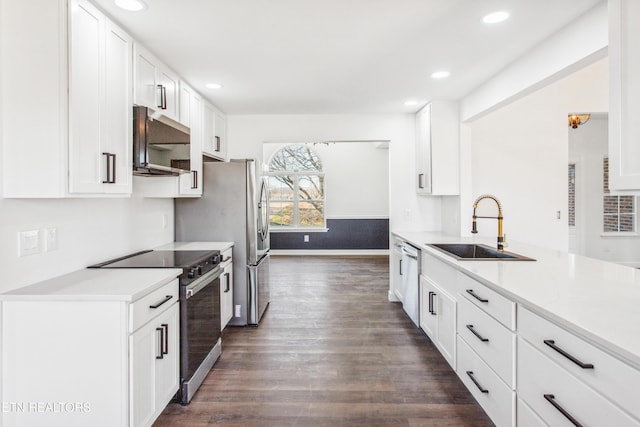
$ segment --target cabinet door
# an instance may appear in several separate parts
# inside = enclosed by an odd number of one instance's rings
[[[190,102],[188,106],[184,103],[182,104],[189,109],[190,122],[187,124],[190,128],[190,160],[189,165],[190,173],[180,175],[180,195],[202,195],[202,124],[201,120],[202,100],[199,95],[192,91],[181,90],[181,92],[190,98]]]
[[[613,190],[631,190],[637,193],[640,188],[640,124],[637,119],[640,112],[640,81],[638,77],[640,73],[640,52],[637,47],[637,42],[640,38],[640,29],[637,24],[640,19],[640,3],[636,0],[609,0],[609,33],[610,101],[609,124],[609,164],[610,168],[609,181],[609,187]]]
[[[106,24],[105,55],[105,75],[106,83],[105,101],[106,105],[102,119],[101,132],[102,136],[101,151],[103,166],[112,169],[106,174],[109,182],[103,186],[106,193],[131,193],[132,189],[132,102],[132,55],[133,41],[129,35],[108,20]],[[104,152],[112,155],[109,160]]]
[[[456,360],[455,356],[456,342],[456,300],[447,293],[436,287],[436,291],[435,302],[438,315],[437,328],[437,341],[441,352],[445,358],[454,369],[456,369]]]
[[[203,106],[202,123],[203,132],[202,139],[202,150],[203,154],[210,156],[215,156],[215,146],[216,148],[214,131],[215,121],[215,113],[213,107],[205,101]]]
[[[431,194],[431,187],[431,133],[430,129],[431,121],[431,103],[416,114],[416,175],[417,194]]]
[[[226,136],[226,118],[220,113],[216,111],[214,119],[214,152],[216,156],[222,160],[226,160],[227,147]]]
[[[179,326],[179,304],[176,303],[168,310],[139,329],[130,336],[130,413],[132,426],[150,426],[178,390],[179,382],[178,346]]]
[[[159,88],[160,102],[160,108],[163,112],[163,114],[177,121],[179,120],[179,90],[178,85],[179,79],[174,73],[165,68],[159,67],[157,69],[157,76]]]
[[[102,181],[106,179],[106,161],[101,150],[101,112],[105,106],[104,101],[105,88],[102,73],[104,66],[104,32],[105,18],[95,7],[82,0],[72,0],[70,9],[69,94],[69,191],[73,193],[102,193]]]
[[[437,340],[437,312],[435,309],[435,285],[428,279],[424,276],[420,275],[420,298],[421,302],[420,317],[420,326],[431,339],[435,343]]]
[[[233,316],[233,263],[230,263],[225,266],[221,276],[221,290],[220,294],[221,302],[221,329],[224,329]]]
[[[137,43],[134,47],[134,99],[133,101],[135,105],[146,106],[155,110],[158,108],[158,92],[156,76],[156,69],[155,60],[152,55],[139,45]]]
[[[165,347],[162,351],[162,358],[155,358],[155,415],[154,419],[157,418],[176,393],[178,390],[180,381],[179,374],[179,304],[177,303],[159,317],[156,323],[160,325],[161,332],[165,335],[162,341]]]
[[[401,243],[394,239],[393,246],[391,251],[390,264],[390,282],[389,299],[393,301],[399,301],[401,297],[396,294],[402,287],[402,263],[400,247],[401,247]]]

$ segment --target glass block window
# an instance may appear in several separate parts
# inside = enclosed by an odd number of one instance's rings
[[[608,233],[625,232],[635,232],[637,219],[636,206],[636,196],[621,196],[611,195],[608,184],[609,172],[609,163],[606,156],[603,161],[603,231]]]

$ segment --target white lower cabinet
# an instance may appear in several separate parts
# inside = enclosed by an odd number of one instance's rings
[[[393,246],[390,253],[390,280],[389,301],[398,301],[402,302],[402,297],[401,293],[402,287],[402,254],[401,249],[403,241],[397,238],[393,238]]]
[[[230,248],[222,252],[222,263],[221,261],[222,272],[220,278],[221,282],[220,295],[221,329],[224,329],[233,316],[233,271],[232,248]]]
[[[447,361],[455,370],[456,366],[456,299],[450,295],[428,277],[420,275],[420,326],[431,339]]]
[[[179,359],[179,304],[175,303],[166,312],[143,326],[130,336],[130,359],[131,379],[130,386],[132,409],[130,414],[132,426],[151,426],[175,394],[179,386],[179,372],[177,368]]]
[[[518,349],[517,371],[518,379],[518,397],[525,402],[550,426],[571,426],[575,425],[594,426],[614,426],[618,427],[635,426],[640,426],[640,423],[595,390],[586,385],[532,346],[526,340],[518,338]]]
[[[510,387],[505,384],[489,365],[486,364],[478,354],[474,352],[468,344],[458,336],[458,348],[457,352],[458,358],[458,375],[474,397],[492,420],[498,427],[515,425],[515,404],[516,394]]]
[[[517,418],[516,425],[524,427],[548,427],[546,423],[525,403],[521,399],[517,398],[516,410]]]

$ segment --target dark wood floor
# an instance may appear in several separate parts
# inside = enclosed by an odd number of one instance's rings
[[[339,426],[493,426],[489,420],[424,333],[414,327],[398,303],[388,303],[388,257],[272,257],[271,266],[272,291],[271,302],[258,328],[227,328],[223,334],[223,353],[188,407],[170,404],[153,427],[194,426]]]

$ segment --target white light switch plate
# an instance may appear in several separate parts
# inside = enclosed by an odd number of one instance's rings
[[[28,231],[23,231],[18,233],[19,257],[40,253],[40,248],[39,244],[40,236],[39,230],[30,230]]]
[[[56,228],[48,228],[44,230],[44,251],[49,252],[54,251],[58,249],[58,233]]]

